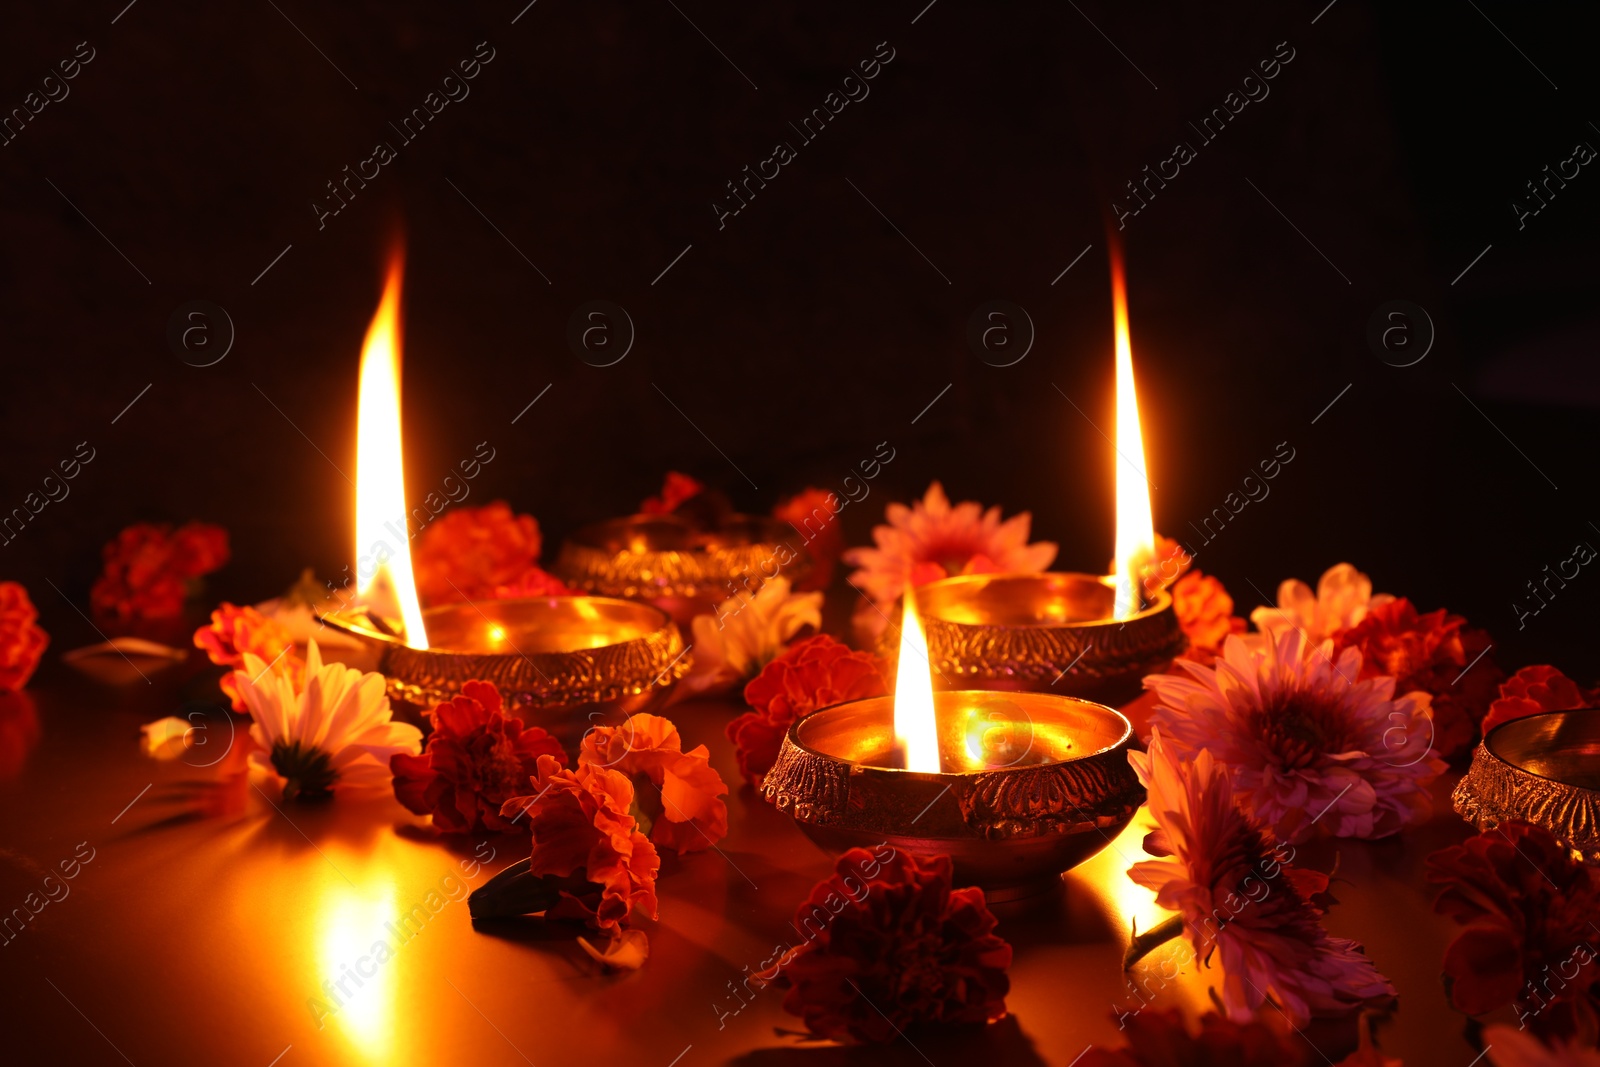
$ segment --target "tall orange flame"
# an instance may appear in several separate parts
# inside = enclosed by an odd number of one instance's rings
[[[1153,555],[1155,542],[1146,465],[1132,363],[1124,269],[1119,246],[1111,245],[1112,287],[1114,305],[1116,420],[1115,430],[1116,470],[1116,525],[1114,566],[1115,586],[1114,617],[1126,618],[1140,610],[1142,597],[1133,561]]]
[[[901,638],[893,703],[893,714],[896,746],[904,752],[906,770],[936,772],[942,770],[939,748],[937,719],[934,702],[929,654],[925,634],[916,609],[914,592],[909,580],[905,588]]]
[[[400,372],[400,302],[404,258],[398,251],[391,257],[383,295],[366,335],[361,358],[358,414],[355,517],[358,600],[380,614],[400,615],[407,645],[424,650],[429,644],[416,591],[409,548],[401,437]]]

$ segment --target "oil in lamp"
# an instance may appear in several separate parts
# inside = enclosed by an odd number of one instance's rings
[[[990,900],[1003,901],[1044,893],[1059,883],[1059,875],[1100,850],[1127,826],[1145,795],[1125,757],[1134,734],[1130,722],[1116,710],[1071,696],[976,689],[934,691],[924,632],[916,610],[919,593],[906,594],[894,695],[861,699],[821,709],[793,723],[762,787],[763,796],[793,817],[811,839],[829,851],[886,844],[922,855],[949,854],[958,883],[983,885]]]
[[[1130,343],[1123,266],[1118,248],[1112,245],[1112,268],[1116,374],[1115,477],[1116,516],[1115,559],[1111,576],[1057,572],[955,576],[918,587],[930,659],[942,686],[1069,693],[1117,704],[1133,698],[1144,675],[1161,668],[1186,646],[1168,592],[1144,592],[1142,577],[1156,550]]]
[[[561,736],[578,734],[601,714],[630,714],[660,703],[691,663],[676,623],[662,610],[636,601],[593,596],[553,597],[456,603],[422,609],[415,589],[408,539],[395,539],[388,530],[407,528],[400,420],[400,303],[403,263],[398,253],[391,261],[382,298],[366,336],[361,359],[357,444],[356,555],[372,567],[358,566],[357,596],[348,605],[320,617],[327,625],[357,640],[376,661],[392,700],[426,708],[451,698],[465,680],[482,679],[495,683],[519,714]]]

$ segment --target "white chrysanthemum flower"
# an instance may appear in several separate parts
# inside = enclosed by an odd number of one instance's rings
[[[390,757],[397,753],[418,754],[422,735],[416,727],[393,721],[383,677],[334,663],[324,664],[315,640],[308,647],[304,683],[300,686],[253,654],[244,653],[244,667],[233,674],[252,719],[251,735],[258,749],[250,755],[251,764],[281,780],[285,799],[326,794],[334,790],[387,789],[391,780]]]
[[[691,624],[694,641],[694,663],[683,684],[689,693],[708,693],[724,690],[753,678],[766,664],[781,654],[788,642],[806,626],[821,629],[822,592],[792,593],[790,580],[780,577],[767,580],[753,596],[736,596],[719,604],[713,615],[696,616]]]
[[[1384,675],[1360,680],[1362,655],[1353,647],[1332,658],[1332,641],[1310,644],[1299,630],[1290,628],[1277,637],[1249,641],[1231,635],[1213,668],[1183,659],[1177,664],[1188,675],[1165,674],[1146,677],[1145,683],[1160,699],[1149,720],[1185,759],[1207,750],[1227,769],[1239,803],[1286,841],[1300,842],[1320,832],[1336,837],[1379,838],[1426,819],[1433,806],[1429,785],[1446,767],[1430,748],[1417,756],[1415,740],[1431,737],[1431,697],[1422,691],[1394,697],[1395,679]]]

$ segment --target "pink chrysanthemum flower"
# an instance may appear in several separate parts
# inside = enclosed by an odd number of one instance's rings
[[[1297,1027],[1315,1015],[1342,1015],[1373,1000],[1395,996],[1395,989],[1353,940],[1331,937],[1320,923],[1321,912],[1309,897],[1327,885],[1326,876],[1289,866],[1270,830],[1238,809],[1230,777],[1209,751],[1190,754],[1171,744],[1158,728],[1152,735],[1148,753],[1129,752],[1129,761],[1148,791],[1149,810],[1158,828],[1145,838],[1145,851],[1162,858],[1135,864],[1127,873],[1133,881],[1156,892],[1158,905],[1178,912],[1197,959],[1208,960],[1215,951],[1224,975],[1220,998],[1227,1015],[1236,1022],[1247,1022],[1271,999]]]
[[[1032,515],[1025,511],[1003,521],[998,505],[986,509],[972,500],[951,505],[939,481],[932,482],[924,498],[910,506],[892,502],[886,509],[887,524],[874,527],[873,535],[876,546],[850,549],[843,555],[847,563],[858,568],[851,576],[850,582],[885,610],[902,594],[908,572],[915,585],[962,573],[1036,572],[1044,570],[1055,558],[1057,546],[1049,542],[1028,543]]]
[[[1333,659],[1331,641],[1311,645],[1297,628],[1263,640],[1228,636],[1221,656],[1211,668],[1185,659],[1177,663],[1187,673],[1148,676],[1144,682],[1160,699],[1149,720],[1186,759],[1207,749],[1227,771],[1240,804],[1286,841],[1301,842],[1320,832],[1335,837],[1380,838],[1427,818],[1433,807],[1428,785],[1446,766],[1432,751],[1431,697],[1421,691],[1394,697],[1395,680],[1387,675],[1361,679],[1361,652],[1348,647]]]

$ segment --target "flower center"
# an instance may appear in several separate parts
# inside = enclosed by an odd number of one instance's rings
[[[517,794],[527,782],[528,776],[512,742],[502,734],[492,744],[479,760],[473,762],[471,772],[476,792],[497,804]]]
[[[298,797],[321,797],[330,794],[339,773],[333,768],[329,754],[320,748],[303,748],[298,741],[286,744],[280,741],[274,745],[271,754],[271,762],[278,773],[287,780],[282,794],[285,800],[292,800]]]
[[[1304,692],[1292,692],[1278,695],[1250,714],[1249,724],[1251,731],[1275,757],[1283,769],[1300,769],[1316,764],[1323,755],[1345,751],[1350,747],[1348,724],[1342,708],[1336,703]]]

